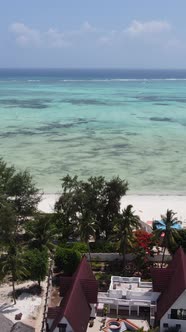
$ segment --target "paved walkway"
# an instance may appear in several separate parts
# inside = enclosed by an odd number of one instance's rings
[[[97,316],[95,320],[94,318],[94,323],[93,327],[90,327],[88,326],[87,332],[96,332],[101,331],[100,327],[104,325],[102,323],[103,317]]]

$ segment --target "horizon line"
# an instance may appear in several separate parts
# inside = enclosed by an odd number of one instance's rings
[[[182,70],[186,70],[186,68],[161,68],[149,67],[143,68],[135,67],[131,68],[123,67],[0,67],[0,70],[26,70],[24,69],[31,70],[70,70],[177,70],[181,71]]]

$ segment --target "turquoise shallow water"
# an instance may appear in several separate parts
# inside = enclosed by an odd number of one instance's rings
[[[28,168],[31,172],[37,185],[46,192],[57,192],[60,188],[60,179],[68,173],[85,178],[92,175],[103,175],[109,178],[116,175],[129,181],[130,193],[184,194],[186,189],[186,73],[180,77],[177,73],[164,73],[163,79],[161,72],[148,73],[134,74],[119,72],[111,75],[109,71],[103,74],[92,72],[77,73],[73,77],[73,71],[69,72],[39,72],[0,71],[0,154],[6,161],[14,164],[21,169]]]

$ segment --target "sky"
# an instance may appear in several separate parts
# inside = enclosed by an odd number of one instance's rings
[[[0,42],[1,46],[0,57],[0,68],[53,68],[161,68],[186,68],[186,0],[180,0],[0,0]]]

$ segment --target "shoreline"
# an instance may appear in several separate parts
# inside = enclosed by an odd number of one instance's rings
[[[172,209],[176,213],[176,217],[186,226],[186,194],[184,195],[177,194],[173,195],[169,194],[165,195],[166,194],[147,194],[149,195],[143,194],[138,195],[136,194],[130,194],[122,197],[121,202],[121,209],[124,209],[127,205],[131,204],[136,214],[140,217],[142,221],[148,223],[156,219],[159,220],[161,215],[166,213],[167,209]],[[54,205],[60,194],[58,193],[53,194],[51,193],[44,194],[42,199],[38,206],[40,211],[49,213],[53,211]]]

